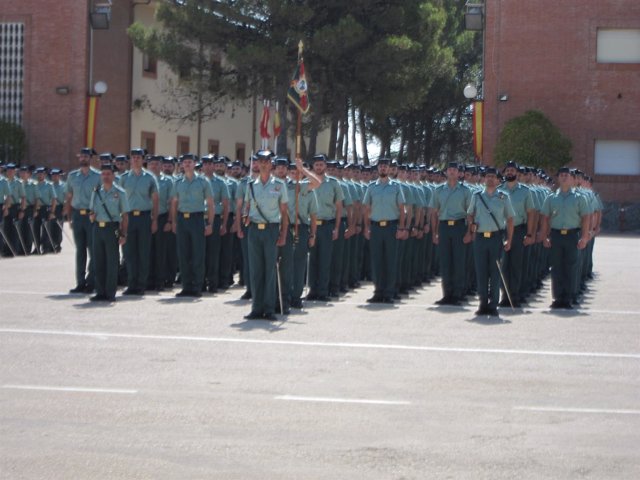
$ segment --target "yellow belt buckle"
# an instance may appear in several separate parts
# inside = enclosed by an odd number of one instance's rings
[[[105,228],[106,226],[106,222],[99,222],[99,227],[101,228]]]
[[[139,210],[135,210],[131,213],[133,213],[133,216],[140,216],[141,212]]]
[[[87,210],[86,209],[82,209],[79,211],[80,215],[85,215],[87,214]]]
[[[189,219],[190,217],[190,213],[183,213],[183,218],[185,219]]]
[[[258,230],[265,230],[266,228],[266,224],[262,223],[258,223],[260,224],[257,224]]]
[[[455,220],[448,220],[447,223],[448,226],[454,226],[455,224]]]
[[[484,238],[491,238],[492,234],[492,232],[484,232],[483,234]]]
[[[387,225],[387,221],[380,221],[379,224],[380,227],[386,227]]]
[[[323,221],[321,220],[316,220],[316,225],[319,226],[323,225]]]
[[[566,235],[568,234],[568,230],[567,229],[563,229],[560,231],[561,235]]]

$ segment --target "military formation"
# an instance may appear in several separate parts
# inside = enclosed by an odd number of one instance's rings
[[[588,281],[593,278],[593,246],[600,229],[602,202],[592,187],[592,179],[580,171],[562,167],[553,179],[541,170],[510,162],[502,169],[450,162],[442,170],[422,165],[406,165],[381,157],[375,166],[347,164],[317,154],[305,164],[299,157],[292,162],[267,150],[259,151],[246,163],[221,156],[185,154],[178,158],[148,154],[138,147],[126,155],[98,154],[91,148],[82,148],[78,155],[78,168],[67,175],[55,168],[2,165],[0,176],[0,249],[3,256],[39,255],[61,251],[65,221],[71,224],[75,254],[75,284],[70,293],[92,294],[90,301],[115,302],[118,286],[123,286],[122,295],[140,296],[181,285],[178,297],[201,297],[203,293],[215,294],[237,282],[246,289],[241,298],[252,302],[247,319],[276,320],[276,314],[302,308],[305,301],[328,302],[370,280],[373,284],[372,304],[392,304],[407,294],[440,278],[442,297],[436,304],[457,306],[477,296],[480,303],[476,315],[498,315],[498,308],[521,308],[540,287],[550,272],[554,310],[577,307]]]

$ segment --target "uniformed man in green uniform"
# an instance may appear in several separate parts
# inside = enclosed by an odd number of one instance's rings
[[[13,251],[18,255],[26,255],[27,252],[24,250],[18,236],[18,228],[20,228],[20,221],[24,216],[24,211],[26,207],[26,198],[23,184],[16,175],[16,165],[12,163],[6,164],[5,171],[7,180],[11,194],[9,213],[5,220],[5,230],[8,240],[13,247]]]
[[[94,233],[93,238],[93,259],[95,267],[95,279],[96,295],[90,298],[90,301],[103,301],[114,302],[117,286],[119,251],[119,245],[125,245],[126,239],[129,207],[125,190],[115,184],[115,167],[109,164],[104,164],[101,168],[101,185],[92,194],[90,205],[91,212],[90,217],[93,224]]]
[[[143,295],[147,286],[149,271],[151,236],[158,231],[158,215],[159,207],[158,182],[152,173],[142,168],[145,152],[142,148],[131,149],[131,169],[120,177],[119,184],[127,193],[128,202],[131,209],[128,225],[128,237],[124,249],[127,274],[127,289],[122,293],[126,295]]]
[[[321,183],[316,190],[318,205],[316,243],[310,252],[309,281],[309,292],[306,300],[330,301],[329,294],[330,272],[332,260],[333,242],[338,238],[339,229],[342,219],[343,202],[344,198],[343,191],[336,179],[326,175],[327,161],[326,155],[320,154],[313,157],[312,162],[312,168],[315,175],[320,179]]]
[[[250,269],[248,257],[248,226],[244,220],[248,213],[248,203],[245,203],[245,197],[249,183],[259,175],[259,166],[256,155],[252,155],[250,159],[250,173],[240,181],[236,192],[235,207],[236,211],[234,225],[231,230],[239,238],[241,248],[243,269],[241,279],[244,280],[246,290],[240,298],[243,300],[248,300],[252,298],[250,277]]]
[[[493,167],[487,167],[485,171],[485,185],[483,190],[473,194],[469,208],[467,221],[468,227],[466,236],[473,239],[474,258],[477,281],[477,289],[480,302],[476,315],[498,315],[497,307],[499,301],[501,280],[498,263],[501,257],[502,250],[509,252],[512,244],[514,228],[513,222],[515,214],[508,194],[497,189],[499,182],[497,176],[497,170]]]
[[[172,192],[171,220],[173,231],[177,236],[177,245],[181,279],[183,288],[176,296],[181,297],[201,297],[201,291],[204,280],[205,268],[205,237],[212,234],[213,223],[215,211],[213,203],[211,185],[206,178],[196,175],[195,170],[196,155],[188,153],[182,156],[182,166],[185,174],[174,182]],[[205,222],[204,218],[205,203],[207,210],[207,218]]]
[[[63,213],[65,193],[65,182],[60,179],[64,171],[58,168],[53,168],[50,172],[52,185],[56,198],[55,218],[52,222],[51,232],[55,246],[55,251],[60,253],[63,236],[63,233],[60,227],[63,223]]]
[[[542,207],[542,232],[544,237],[543,246],[550,250],[553,301],[551,305],[551,309],[571,309],[572,298],[576,289],[576,270],[578,262],[578,252],[586,247],[590,239],[590,210],[585,197],[577,193],[573,187],[573,179],[570,169],[562,166],[558,171],[558,189],[546,198]]]
[[[466,213],[469,207],[471,198],[471,190],[466,186],[458,181],[458,166],[456,162],[449,162],[446,172],[447,182],[440,185],[435,189],[432,201],[432,216],[431,220],[432,232],[432,241],[438,248],[439,263],[442,280],[443,298],[435,303],[442,305],[459,305],[465,294],[465,262],[464,247],[472,240],[470,236],[465,238],[466,229],[465,225]]]
[[[175,284],[178,268],[178,262],[176,241],[176,237],[171,224],[167,232],[167,255],[166,276],[165,287],[170,288]],[[172,190],[173,188],[173,184],[178,177],[174,174],[176,169],[175,166],[176,158],[171,156],[165,156],[162,162],[162,170],[164,175],[172,181]],[[171,204],[171,199],[169,199],[169,211]],[[169,214],[168,224],[171,219]]]
[[[405,199],[401,186],[389,178],[390,159],[381,157],[378,161],[378,179],[369,185],[363,198],[364,214],[364,234],[366,239],[370,241],[372,279],[374,284],[374,295],[366,301],[372,303],[385,303],[392,304],[396,289],[398,261],[398,242],[409,237],[405,222]]]
[[[11,190],[9,186],[9,183],[5,177],[0,174],[0,250],[0,254],[4,256],[14,255],[11,252],[12,244],[10,249],[6,242],[9,238],[5,230],[6,226],[5,220],[9,218],[9,212],[11,204]]]
[[[26,248],[27,254],[34,254],[39,252],[39,244],[34,243],[36,240],[33,222],[37,204],[37,193],[36,184],[32,178],[33,167],[23,166],[19,169],[20,179],[24,188],[26,201],[26,205],[23,218],[21,220],[20,224],[22,239]]]
[[[169,213],[171,201],[171,194],[173,183],[173,178],[164,174],[161,170],[164,160],[163,156],[154,155],[148,160],[147,165],[148,169],[155,177],[158,184],[158,229],[152,236],[150,262],[150,272],[147,286],[149,290],[163,291],[165,287],[168,279],[168,262],[167,257],[176,253],[168,251],[168,241],[171,234],[171,223],[169,220]]]
[[[307,261],[309,249],[315,245],[317,225],[316,221],[318,208],[316,195],[314,190],[320,183],[319,179],[311,172],[302,165],[301,159],[297,159],[296,163],[289,165],[289,175],[290,179],[287,183],[289,201],[288,205],[291,237],[288,237],[287,243],[292,239],[293,252],[292,281],[290,307],[299,309],[303,307],[302,297],[307,271]],[[303,175],[308,178],[303,180]],[[297,240],[295,237],[297,229]]]
[[[222,238],[227,232],[227,224],[229,212],[230,199],[228,185],[222,178],[214,173],[215,165],[218,160],[215,155],[202,156],[203,170],[203,176],[210,182],[212,190],[215,213],[213,224],[212,235],[208,236],[206,240],[205,257],[205,271],[206,287],[210,293],[216,293],[221,281],[220,270],[220,255],[222,244]]]
[[[228,211],[226,217],[221,217],[221,226],[224,225],[224,229],[220,233],[220,244],[218,264],[219,264],[218,279],[217,285],[222,289],[227,289],[234,283],[232,267],[233,261],[233,236],[228,234],[232,227],[234,220],[234,216],[230,208]],[[227,187],[227,201],[231,206],[235,200],[238,184],[236,180],[226,175],[227,165],[229,158],[224,156],[219,157],[215,157],[214,163],[215,177],[223,182]],[[218,214],[223,216],[223,211]],[[220,211],[220,205],[216,208]]]
[[[535,243],[536,228],[535,221],[535,206],[531,190],[525,185],[518,182],[518,171],[519,167],[516,162],[510,161],[504,166],[503,173],[506,182],[498,189],[508,194],[514,211],[514,241],[509,251],[505,252],[502,263],[502,270],[509,288],[514,308],[519,308],[529,293],[523,286],[523,277],[527,267],[525,259],[525,249]],[[507,294],[503,289],[502,299],[500,303],[500,307],[506,307],[510,305]]]
[[[93,149],[86,147],[81,149],[78,158],[80,168],[71,172],[68,177],[65,188],[65,200],[64,215],[71,223],[76,251],[76,286],[69,291],[73,293],[92,293],[94,289],[94,271],[92,259],[93,229],[89,216],[91,196],[96,187],[100,184],[101,173],[91,167],[91,157],[97,153]],[[89,260],[87,269],[87,253]]]
[[[36,207],[33,225],[34,229],[36,246],[40,246],[41,253],[50,253],[54,251],[55,245],[52,245],[53,238],[48,238],[52,233],[52,224],[55,217],[55,210],[57,205],[57,201],[54,189],[51,183],[46,180],[47,171],[45,167],[38,167],[35,171],[37,177],[36,192]]]
[[[257,179],[249,183],[245,195],[245,202],[249,205],[248,212],[248,248],[252,297],[252,309],[245,319],[256,319],[275,320],[277,247],[285,246],[289,221],[287,206],[288,200],[287,189],[285,183],[271,175],[272,163],[271,165],[272,152],[264,150],[256,153],[259,162],[260,173]],[[238,235],[244,235],[241,230]]]

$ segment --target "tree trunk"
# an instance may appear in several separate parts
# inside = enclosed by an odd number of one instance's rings
[[[405,143],[406,141],[407,129],[406,125],[402,127],[401,132],[401,138],[399,150],[398,155],[398,161],[401,162],[404,160]]]
[[[283,93],[279,92],[277,98],[281,122],[281,133],[277,141],[278,145],[277,150],[280,155],[285,155],[286,157],[287,152],[289,129],[289,121],[288,114],[290,110],[289,108],[289,103],[286,97],[286,93],[282,88]],[[296,123],[294,120],[293,125],[293,135],[295,140],[296,128]],[[292,153],[292,157],[296,155],[294,150]],[[255,111],[253,115],[257,115]],[[295,110],[293,115],[296,115]],[[295,150],[295,145],[293,149]]]
[[[338,122],[339,122],[339,126],[338,141],[337,143],[335,155],[330,158],[338,158],[341,154],[343,152],[345,136],[344,121],[341,117]]]
[[[365,165],[370,165],[370,160],[368,154],[367,142],[366,121],[366,117],[364,112],[361,109],[359,112],[359,124],[361,139],[361,145],[362,155],[363,161]]]
[[[355,110],[355,106],[352,104],[350,111],[351,111],[351,124],[352,128],[351,135],[351,140],[352,148],[353,152],[352,163],[357,164],[358,162],[357,141],[356,114]]]
[[[343,124],[345,127],[345,136],[344,149],[341,156],[342,161],[348,159],[349,145],[349,131],[350,127],[349,122],[349,102],[345,99],[344,105],[343,118]]]
[[[339,116],[334,112],[332,116],[331,123],[329,143],[328,156],[330,158],[336,158],[336,148],[338,132]]]

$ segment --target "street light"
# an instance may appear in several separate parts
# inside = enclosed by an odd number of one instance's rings
[[[483,31],[483,14],[484,4],[480,3],[467,3],[465,6],[465,29],[472,31]]]
[[[106,82],[102,81],[97,81],[94,86],[94,90],[97,95],[102,95],[106,93],[108,89],[108,86]]]
[[[478,92],[476,87],[475,86],[471,84],[467,84],[464,88],[463,93],[466,99],[473,99],[477,97]]]
[[[109,29],[110,25],[111,15],[111,2],[110,0],[104,3],[95,3],[93,11],[90,12],[90,24],[93,29]]]

